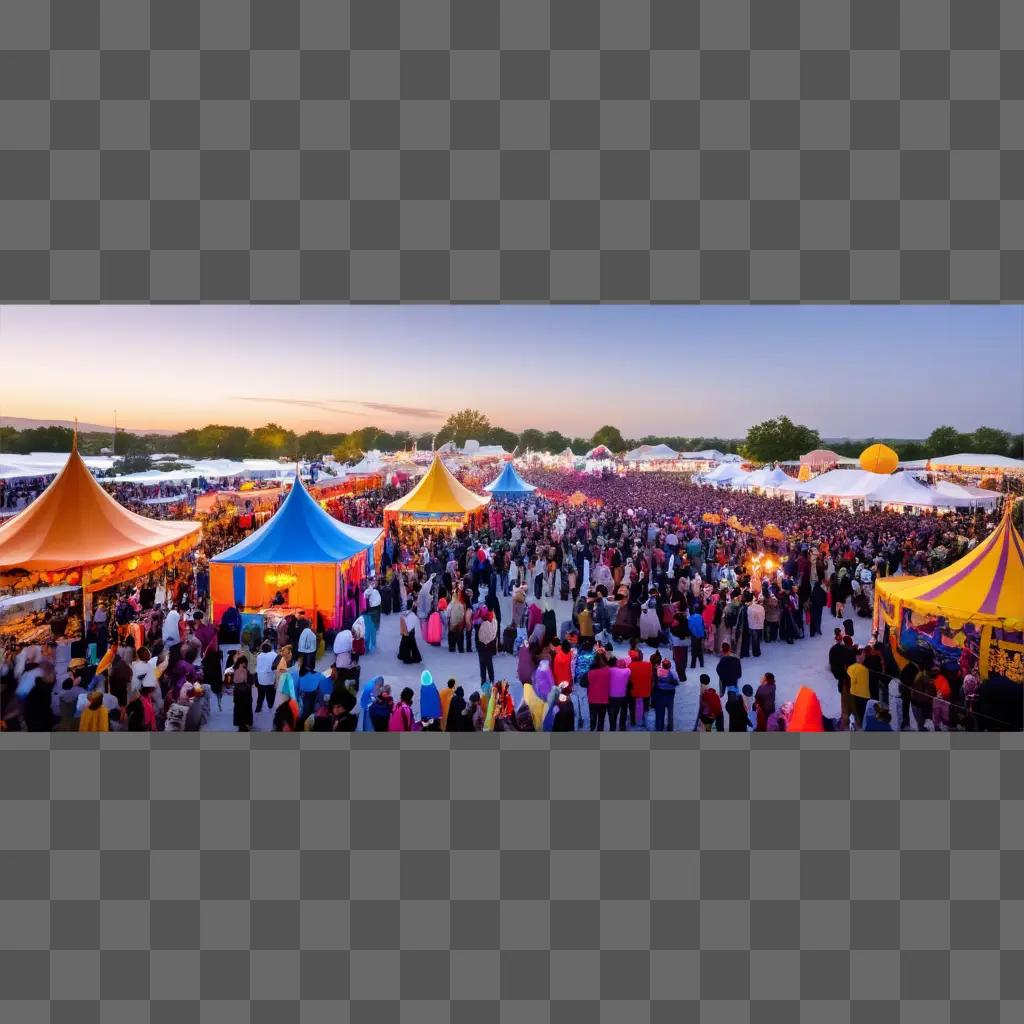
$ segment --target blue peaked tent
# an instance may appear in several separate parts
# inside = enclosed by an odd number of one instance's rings
[[[240,543],[211,559],[211,588],[215,617],[218,621],[228,605],[240,603],[246,608],[266,608],[277,591],[288,591],[289,603],[310,612],[318,609],[330,626],[337,621],[345,573],[372,574],[382,529],[354,527],[337,521],[323,509],[297,477],[284,502],[270,520]]]
[[[516,471],[512,462],[508,460],[497,478],[485,486],[484,490],[499,498],[509,498],[524,497],[536,491],[536,487],[523,480]]]

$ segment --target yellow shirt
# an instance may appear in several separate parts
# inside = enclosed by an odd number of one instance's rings
[[[856,663],[848,667],[847,672],[850,683],[850,691],[852,696],[868,699],[870,698],[869,679],[869,671],[865,665]]]
[[[96,708],[87,707],[82,710],[79,721],[79,732],[109,732],[109,717],[108,710],[105,706],[101,705]]]

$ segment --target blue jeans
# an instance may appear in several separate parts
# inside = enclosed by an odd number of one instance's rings
[[[655,716],[655,731],[666,731],[666,721],[668,731],[673,731],[674,725],[674,713],[673,709],[675,693],[663,693],[656,690],[653,694],[653,700]]]

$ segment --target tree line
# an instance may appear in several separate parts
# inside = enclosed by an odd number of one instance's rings
[[[982,425],[971,432],[962,432],[949,425],[938,426],[924,439],[868,438],[823,441],[818,431],[803,424],[795,424],[787,416],[781,416],[752,425],[738,449],[744,456],[759,463],[794,460],[815,449],[825,448],[845,457],[857,458],[868,445],[881,442],[894,449],[902,461],[913,461],[969,452],[973,453],[1001,455],[1019,459],[1024,457],[1024,435]]]
[[[936,427],[926,439],[863,438],[824,442],[817,430],[781,416],[753,425],[743,438],[650,435],[629,439],[616,426],[604,424],[589,437],[568,436],[559,432],[528,428],[518,433],[492,424],[486,415],[471,408],[453,413],[435,434],[385,430],[370,425],[351,432],[310,431],[300,434],[273,422],[254,428],[213,423],[169,435],[141,435],[119,430],[115,439],[110,432],[80,432],[78,449],[84,454],[99,454],[105,449],[130,460],[133,466],[144,466],[151,455],[167,451],[191,459],[295,458],[316,459],[330,454],[342,461],[359,460],[368,450],[394,451],[436,448],[451,440],[461,447],[471,439],[483,445],[501,445],[505,450],[563,452],[568,448],[578,457],[600,444],[619,454],[645,444],[665,444],[677,451],[737,451],[759,463],[794,460],[813,449],[826,447],[843,456],[857,457],[867,445],[880,441],[895,449],[903,460],[916,460],[968,451],[1024,458],[1024,436],[984,425],[963,433],[948,425]],[[67,427],[50,426],[20,430],[0,426],[0,453],[70,452],[73,431]]]

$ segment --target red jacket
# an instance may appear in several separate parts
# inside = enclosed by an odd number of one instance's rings
[[[653,676],[652,663],[642,660],[637,660],[630,663],[630,670],[632,686],[632,697],[637,698],[646,698],[651,697]]]
[[[572,652],[563,652],[560,648],[555,651],[552,663],[552,671],[555,683],[568,682],[572,682],[571,666]]]
[[[588,701],[593,704],[609,704],[610,688],[610,668],[606,666],[601,668],[591,668],[588,673]]]

